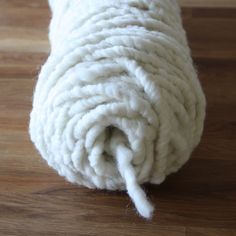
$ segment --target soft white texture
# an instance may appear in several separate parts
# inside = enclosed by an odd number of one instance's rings
[[[138,211],[143,217],[150,218],[154,209],[139,185],[146,182],[160,184],[170,173],[175,172],[188,160],[191,153],[199,142],[202,133],[205,114],[205,98],[192,63],[190,52],[182,25],[179,8],[175,0],[49,0],[53,15],[50,28],[51,53],[39,76],[35,91],[30,123],[30,135],[38,150],[49,165],[58,171],[60,175],[65,176],[68,181],[92,188],[119,190],[127,189]]]

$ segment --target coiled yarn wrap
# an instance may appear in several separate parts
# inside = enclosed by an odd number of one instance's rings
[[[182,26],[179,6],[174,0],[49,0],[53,15],[50,27],[51,54],[42,69],[36,86],[30,122],[30,134],[32,140],[44,159],[61,175],[66,177],[68,181],[92,188],[115,190],[127,190],[141,216],[148,218],[152,216],[153,208],[139,184],[147,182],[159,184],[171,173],[176,172],[189,158],[191,153],[199,142],[202,133],[205,114],[205,99],[193,65],[185,33]]]

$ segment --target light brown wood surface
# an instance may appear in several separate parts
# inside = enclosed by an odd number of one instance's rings
[[[183,9],[183,17],[199,76],[208,100],[206,125],[202,141],[189,162],[180,172],[169,177],[165,183],[160,186],[145,186],[146,191],[156,206],[156,212],[152,221],[147,221],[138,217],[130,200],[124,192],[114,192],[90,190],[71,185],[67,183],[45,164],[30,142],[27,130],[31,105],[33,90],[41,65],[46,59],[49,48],[47,37],[47,30],[50,17],[49,9],[45,0],[0,0],[0,232],[0,236],[15,235],[66,235],[93,236],[97,235],[108,236],[144,235],[151,236],[236,236],[236,230],[236,9],[211,9],[187,8]]]

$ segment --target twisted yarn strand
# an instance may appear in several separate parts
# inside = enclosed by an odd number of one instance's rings
[[[115,190],[122,190],[126,189],[141,216],[151,218],[154,209],[139,184],[148,182],[156,184],[163,182],[167,175],[177,171],[189,158],[191,153],[199,142],[202,133],[205,114],[205,98],[195,70],[192,61],[185,33],[182,25],[179,7],[175,0],[48,0],[53,14],[50,28],[51,53],[41,71],[35,90],[30,122],[30,134],[32,140],[44,159],[61,175],[66,177],[67,181],[92,188]]]

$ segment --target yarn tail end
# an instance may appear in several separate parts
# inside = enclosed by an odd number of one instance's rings
[[[118,167],[118,169],[121,175],[124,179],[125,181],[128,194],[132,200],[139,214],[143,217],[147,219],[151,219],[153,215],[154,209],[153,205],[148,201],[146,194],[138,183],[137,180],[135,171],[131,163],[133,157],[132,153],[128,148],[123,145],[119,145],[116,150],[116,156]]]
[[[139,185],[137,183],[137,186],[133,186],[131,187],[127,186],[127,190],[128,194],[134,203],[135,206],[139,214],[143,217],[147,219],[151,219],[153,215],[154,211],[154,206],[149,202],[145,193]]]

